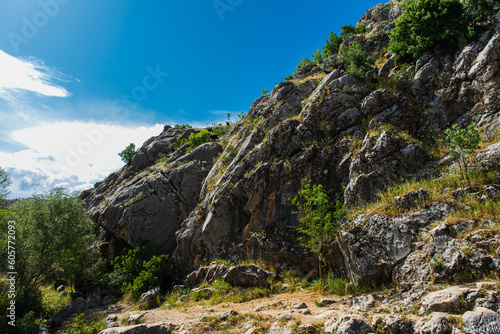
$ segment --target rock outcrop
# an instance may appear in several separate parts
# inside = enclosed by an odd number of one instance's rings
[[[500,22],[493,23],[479,40],[471,43],[455,54],[430,53],[422,56],[415,65],[404,67],[384,51],[395,19],[401,15],[400,0],[372,7],[357,23],[366,25],[366,33],[346,38],[345,45],[358,41],[366,51],[381,53],[382,60],[377,71],[381,77],[364,81],[346,72],[342,64],[324,71],[320,66],[310,65],[301,68],[292,80],[277,84],[270,94],[256,99],[246,116],[207,143],[187,152],[187,145],[178,147],[177,142],[200,130],[183,127],[166,127],[160,135],[147,141],[133,157],[131,163],[82,194],[89,215],[101,229],[101,250],[112,259],[124,247],[136,247],[143,241],[156,242],[159,253],[170,253],[177,281],[184,280],[189,287],[229,275],[231,268],[200,269],[203,265],[221,257],[234,264],[245,259],[258,259],[277,264],[284,269],[298,268],[307,274],[318,267],[317,260],[301,247],[296,228],[301,212],[297,214],[289,199],[294,197],[307,178],[323,185],[332,201],[340,201],[349,206],[361,206],[377,199],[378,193],[389,185],[408,179],[427,176],[434,168],[449,165],[450,158],[438,159],[429,152],[435,142],[434,136],[452,123],[466,125],[475,120],[483,127],[485,140],[492,139],[499,123],[500,87]],[[445,203],[430,204],[416,212],[411,212],[415,205],[428,199],[428,192],[423,189],[395,199],[397,209],[404,213],[396,217],[389,215],[362,215],[344,224],[343,232],[335,242],[327,247],[329,269],[345,274],[354,281],[395,282],[410,290],[417,286],[425,287],[431,280],[446,280],[470,268],[477,274],[499,269],[500,263],[490,252],[499,241],[491,237],[457,238],[461,225],[437,225],[456,209]],[[476,157],[477,168],[494,168],[500,159],[498,143],[493,143]],[[495,198],[500,191],[492,184],[475,193]],[[467,245],[474,245],[473,251],[463,252]],[[498,218],[490,217],[492,224],[498,224]],[[363,331],[370,328],[360,324]]]

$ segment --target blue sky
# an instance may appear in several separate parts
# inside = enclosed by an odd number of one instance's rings
[[[82,191],[123,165],[117,153],[132,141],[139,147],[147,138],[160,133],[164,124],[188,124],[201,126],[225,120],[227,111],[234,115],[247,110],[263,89],[271,89],[292,71],[301,58],[321,47],[331,31],[338,33],[342,24],[354,24],[365,11],[381,1],[330,1],[196,0],[192,1],[128,0],[1,0],[0,5],[0,154],[0,167],[6,168],[13,178],[12,197],[24,197],[60,186]]]

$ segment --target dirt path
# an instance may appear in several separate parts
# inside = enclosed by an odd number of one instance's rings
[[[126,319],[132,314],[144,314],[139,323],[147,324],[161,322],[174,325],[173,327],[178,328],[180,332],[185,331],[189,333],[196,328],[207,324],[207,319],[213,319],[217,320],[223,314],[231,310],[236,312],[240,315],[251,315],[268,322],[272,322],[280,315],[288,312],[293,314],[293,318],[302,324],[310,324],[315,325],[324,323],[329,317],[333,317],[336,314],[345,312],[349,309],[342,301],[346,299],[335,296],[326,297],[317,293],[304,290],[296,293],[284,293],[264,298],[257,299],[242,303],[226,302],[215,305],[210,305],[206,302],[191,302],[182,306],[169,309],[164,307],[145,311],[136,310],[131,306],[127,306],[117,315],[119,324],[126,323],[121,319]],[[327,298],[331,300],[333,304],[329,307],[320,307],[315,304],[323,298]]]

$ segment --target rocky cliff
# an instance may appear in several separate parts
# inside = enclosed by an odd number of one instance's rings
[[[240,121],[226,128],[227,132],[188,152],[188,145],[177,146],[178,141],[200,131],[191,128],[166,126],[162,134],[147,141],[134,156],[131,163],[82,194],[88,213],[100,228],[101,250],[109,257],[115,256],[124,247],[136,247],[143,241],[154,241],[161,253],[169,253],[179,279],[213,259],[224,258],[234,263],[247,259],[259,259],[278,264],[282,268],[298,268],[307,273],[318,267],[315,259],[300,246],[296,229],[298,219],[288,198],[295,196],[306,178],[323,185],[331,199],[344,201],[351,209],[376,200],[378,192],[390,185],[410,179],[425,177],[452,163],[450,158],[439,153],[439,135],[454,122],[464,127],[474,121],[484,129],[482,140],[486,142],[495,136],[500,120],[500,13],[481,38],[452,55],[440,52],[424,55],[414,64],[398,64],[386,50],[390,31],[401,12],[397,1],[372,7],[357,23],[366,25],[366,33],[350,35],[343,43],[348,46],[357,41],[364,50],[379,55],[374,78],[362,80],[347,73],[341,63],[329,67],[309,65],[298,71],[292,80],[277,84],[270,94],[257,99]],[[344,224],[342,235],[329,247],[328,262],[330,267],[354,280],[393,281],[415,286],[428,284],[432,277],[447,278],[469,267],[481,273],[500,269],[499,256],[492,251],[499,240],[496,234],[466,239],[460,233],[472,226],[499,225],[498,217],[486,217],[488,221],[472,221],[462,226],[448,223],[446,218],[458,209],[446,202],[434,202],[412,211],[401,209],[399,214],[358,215]],[[498,166],[500,147],[494,144],[484,149],[477,159],[478,165]],[[498,178],[474,192],[477,196],[500,190]],[[441,265],[437,270],[430,267],[429,259],[440,257]],[[464,247],[472,243],[477,246],[472,254],[464,254]]]

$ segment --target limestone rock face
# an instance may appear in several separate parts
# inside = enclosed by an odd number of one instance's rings
[[[139,165],[134,162],[135,157],[139,154],[158,157],[159,153],[167,154],[173,149],[173,143],[191,133],[190,129],[186,130],[179,127],[175,128],[167,127],[161,135],[147,141],[135,156],[129,167],[125,167],[122,171],[112,174],[103,182],[96,184],[95,188],[85,192],[82,196],[87,205],[87,211],[92,219],[98,223],[103,229],[101,236],[101,250],[110,257],[116,256],[123,247],[136,247],[143,241],[154,241],[158,247],[158,252],[165,253],[172,253],[176,246],[175,232],[179,229],[181,223],[197,205],[203,181],[215,157],[222,152],[222,147],[216,143],[209,143],[201,145],[189,153],[178,157],[174,156],[164,163],[158,163],[136,172]],[[154,156],[153,152],[160,152]]]
[[[338,238],[347,274],[353,281],[391,281],[397,265],[407,258],[413,250],[413,239],[420,229],[444,218],[451,212],[451,207],[447,205],[432,205],[415,213],[405,216],[395,218],[379,215],[367,216],[361,215],[352,222],[352,227]]]
[[[190,287],[226,275],[228,268],[203,268],[216,259],[225,259],[234,264],[244,260],[265,260],[282,269],[298,269],[312,277],[318,261],[301,247],[297,230],[298,220],[304,213],[296,211],[290,202],[307,179],[324,186],[330,199],[351,206],[362,206],[377,199],[377,194],[388,186],[409,179],[426,177],[436,168],[451,164],[450,156],[437,160],[430,152],[435,142],[435,136],[453,123],[465,126],[476,120],[484,129],[484,140],[492,138],[499,123],[500,87],[499,58],[500,52],[498,28],[491,28],[477,41],[471,43],[455,54],[428,53],[409,66],[398,64],[393,56],[385,52],[394,21],[401,13],[400,0],[370,8],[358,23],[366,25],[366,33],[349,36],[344,43],[347,47],[355,41],[368,53],[380,52],[382,65],[369,80],[361,80],[345,71],[347,64],[340,60],[332,67],[308,65],[300,69],[291,80],[277,84],[270,94],[256,99],[242,120],[226,128],[210,142],[188,152],[188,144],[178,148],[177,142],[200,130],[177,126],[166,126],[162,134],[147,141],[134,156],[131,163],[82,194],[88,214],[101,230],[100,249],[112,259],[125,247],[137,247],[142,241],[154,241],[158,246],[157,252],[170,254],[176,283],[183,281]],[[416,212],[411,213],[418,203],[428,199],[428,194],[423,190],[413,193],[403,194],[394,203],[401,216],[378,215],[357,217],[343,223],[343,233],[325,249],[330,269],[358,281],[394,282],[414,295],[412,302],[419,299],[414,289],[425,289],[431,280],[448,281],[466,268],[480,274],[500,269],[500,261],[490,251],[499,247],[493,237],[480,234],[465,239],[456,237],[469,229],[461,224],[428,227],[442,222],[453,210],[450,205],[439,203],[430,204]],[[485,170],[498,165],[500,158],[498,142],[480,151],[475,159],[478,168]],[[466,196],[478,196],[481,201],[498,196],[500,189],[492,183],[483,189],[451,189],[457,200]],[[488,217],[492,224],[497,224],[496,218]],[[462,251],[469,246],[474,249],[470,252]]]

